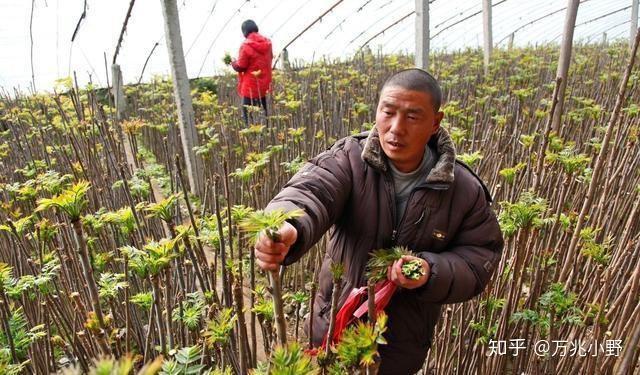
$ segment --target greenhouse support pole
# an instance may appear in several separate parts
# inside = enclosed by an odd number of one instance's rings
[[[416,67],[426,70],[429,70],[429,44],[430,40],[429,29],[429,0],[416,0],[415,5],[415,11],[416,15],[415,22],[415,63]]]
[[[629,44],[631,49],[633,46],[636,34],[638,31],[638,20],[639,4],[640,0],[632,0],[631,15],[630,29]]]
[[[115,105],[115,117],[119,140],[123,145],[125,152],[125,158],[130,172],[137,170],[137,165],[132,145],[131,137],[135,135],[123,132],[122,121],[126,119],[126,98],[124,92],[124,87],[120,65],[115,63],[111,65],[112,77],[112,93]]]
[[[557,76],[562,79],[558,92],[558,102],[553,115],[552,129],[559,133],[564,106],[565,93],[568,80],[568,73],[572,51],[573,38],[579,4],[581,0],[568,0],[568,4],[566,12],[563,35],[557,71]]]
[[[488,75],[489,70],[489,66],[493,43],[492,36],[492,7],[491,0],[483,0],[483,23],[484,45],[484,72],[485,76]]]
[[[112,95],[113,95],[116,112],[116,117],[119,122],[125,119],[126,103],[125,99],[123,86],[122,75],[120,67],[118,64],[112,64],[111,68],[112,72]]]
[[[173,89],[176,105],[183,152],[191,193],[195,194],[202,191],[203,184],[202,180],[203,174],[202,161],[200,161],[195,153],[194,148],[198,144],[197,131],[195,125],[194,114],[182,43],[178,10],[176,0],[160,0],[165,23],[165,33],[173,83]]]

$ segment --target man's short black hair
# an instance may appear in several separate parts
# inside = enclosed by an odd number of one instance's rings
[[[430,74],[423,69],[415,68],[410,68],[398,72],[387,78],[382,87],[381,91],[388,87],[394,86],[409,90],[421,92],[429,94],[432,98],[433,102],[434,111],[438,112],[440,108],[442,100],[442,91],[436,79]]]
[[[247,37],[250,33],[259,31],[257,25],[253,20],[249,19],[243,22],[241,26],[241,29],[244,36]]]

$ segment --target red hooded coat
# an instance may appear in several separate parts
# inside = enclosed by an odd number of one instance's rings
[[[271,41],[257,32],[252,32],[246,38],[240,48],[238,59],[232,62],[232,67],[239,73],[238,92],[241,96],[254,99],[264,97],[271,87],[272,73],[272,69],[271,65],[273,57]]]

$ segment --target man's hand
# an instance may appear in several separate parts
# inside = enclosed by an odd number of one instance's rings
[[[387,278],[395,284],[400,287],[408,289],[415,289],[425,284],[430,276],[430,268],[428,262],[421,258],[408,255],[404,255],[402,258],[393,263],[387,270]],[[407,262],[419,259],[425,272],[419,279],[413,280],[403,275],[402,268],[403,263]]]
[[[265,233],[261,233],[255,244],[255,254],[257,263],[259,267],[265,270],[277,270],[279,266],[283,261],[289,250],[290,246],[294,244],[297,238],[297,231],[294,226],[287,222],[279,228],[278,232],[280,239],[277,243],[270,239]]]

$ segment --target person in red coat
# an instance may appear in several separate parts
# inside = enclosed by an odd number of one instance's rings
[[[271,66],[273,57],[271,41],[266,37],[258,33],[258,27],[253,20],[247,20],[243,22],[241,27],[245,40],[241,45],[237,59],[231,62],[232,68],[237,72],[239,77],[238,84],[238,92],[242,99],[242,111],[244,120],[247,127],[249,122],[247,106],[262,106],[266,118],[267,110],[266,95],[271,90],[272,72]]]

